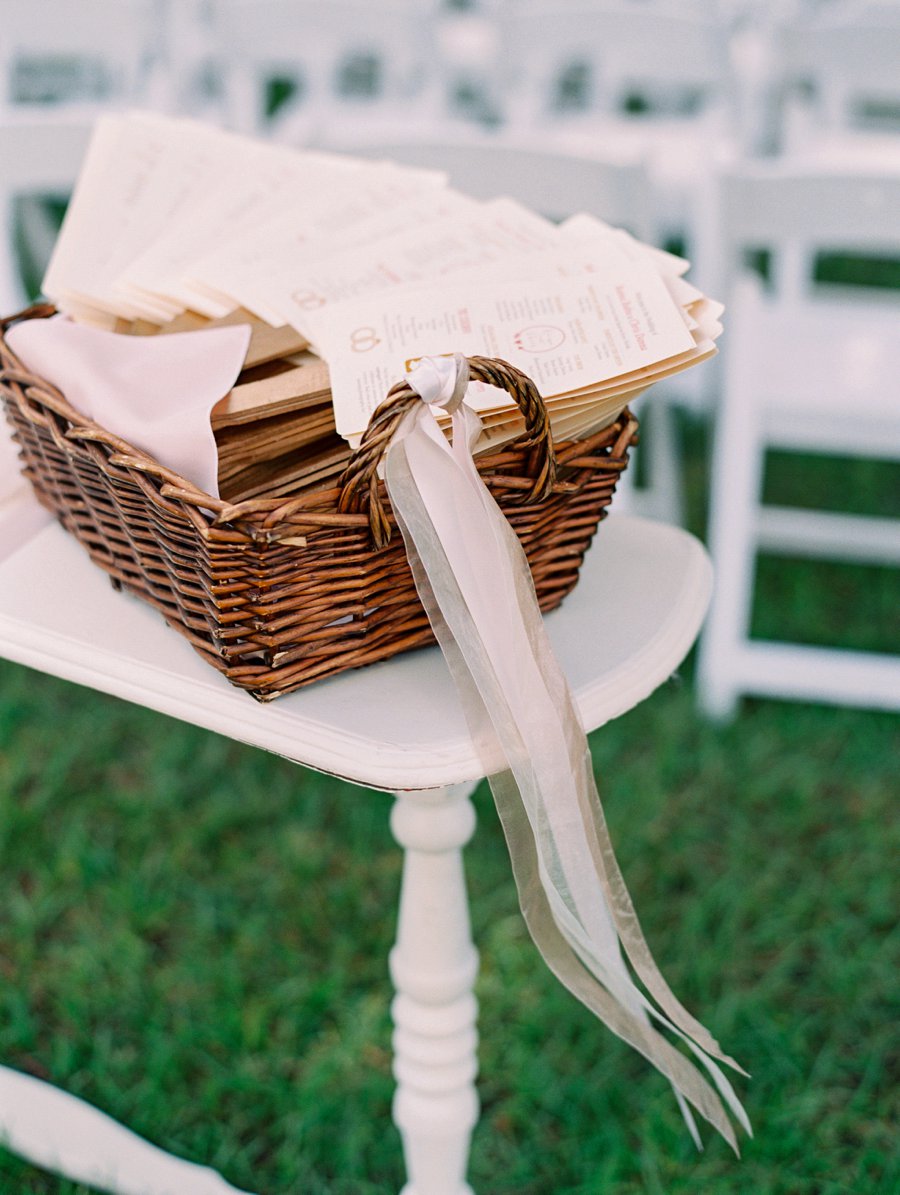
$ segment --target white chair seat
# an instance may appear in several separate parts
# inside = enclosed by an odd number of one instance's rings
[[[646,161],[657,201],[659,226],[656,231],[660,240],[694,230],[694,222],[698,216],[698,205],[706,201],[701,189],[721,159],[732,156],[735,148],[720,110],[712,110],[698,116],[685,117],[674,115],[645,120],[640,116],[620,116],[596,112],[561,122],[552,135],[561,146],[608,155],[639,157]]]
[[[900,452],[900,424],[897,419],[896,394],[884,380],[900,377],[900,335],[884,335],[889,325],[900,329],[900,304],[851,303],[818,299],[792,309],[784,304],[767,302],[752,285],[739,288],[730,302],[729,373],[734,385],[758,396],[768,442],[786,447],[834,449],[836,443],[844,442],[848,454],[887,455]],[[841,399],[823,404],[823,393]]]
[[[794,161],[806,162],[815,167],[882,171],[892,163],[900,165],[900,137],[895,133],[891,134],[871,131],[841,130],[822,131],[812,129],[792,134],[791,141],[797,148],[791,151]]]
[[[52,522],[32,538],[19,542],[15,518],[9,517],[5,544],[0,530],[0,656],[136,702],[361,784],[384,789],[439,787],[480,777],[483,772],[437,647],[407,654],[384,664],[346,673],[263,706],[230,686],[149,606],[113,590],[106,576],[87,559],[82,547]],[[686,533],[637,518],[611,517],[601,526],[578,585],[559,610],[546,617],[551,639],[573,687],[585,724],[595,728],[642,701],[681,661],[697,632],[707,602],[710,573],[702,547]],[[27,494],[21,501],[25,511],[35,505]],[[65,577],[65,601],[61,601],[60,577]]]

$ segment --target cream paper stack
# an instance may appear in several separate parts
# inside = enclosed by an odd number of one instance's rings
[[[44,294],[75,322],[123,334],[154,335],[247,322],[253,330],[244,370],[232,391],[212,408],[221,494],[231,498],[284,495],[326,483],[339,475],[380,400],[416,358],[458,352],[504,358],[531,376],[546,403],[555,440],[581,438],[603,428],[649,386],[713,355],[722,308],[683,278],[689,264],[584,214],[557,225],[509,198],[479,202],[451,188],[442,174],[386,162],[271,145],[194,122],[147,113],[128,113],[99,120],[44,280]],[[475,452],[493,449],[522,432],[523,420],[506,393],[475,383],[468,398],[484,425]]]

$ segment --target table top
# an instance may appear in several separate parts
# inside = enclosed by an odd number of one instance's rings
[[[111,587],[108,577],[90,561],[82,547],[42,512],[24,488],[0,503],[0,657],[108,693],[365,786],[390,790],[438,787],[479,777],[483,773],[448,672],[438,648],[426,648],[332,678],[263,705],[233,687],[148,605]],[[612,515],[600,526],[577,585],[560,609],[545,616],[549,637],[572,687],[586,730],[592,730],[639,704],[678,667],[698,633],[710,597],[712,573],[706,552],[696,539],[680,529],[638,518]]]

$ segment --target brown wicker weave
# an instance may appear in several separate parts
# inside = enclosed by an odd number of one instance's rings
[[[416,398],[405,383],[395,386],[376,414],[339,487],[308,492],[294,498],[254,499],[232,505],[209,495],[77,412],[56,389],[27,371],[0,338],[0,392],[25,471],[38,498],[83,545],[116,584],[152,603],[227,680],[264,702],[317,680],[433,641],[376,466],[398,420]],[[523,543],[543,611],[556,607],[576,583],[582,558],[608,506],[638,426],[627,409],[611,427],[582,441],[551,443],[544,405],[532,382],[505,362],[470,358],[471,376],[504,387],[525,413],[528,432],[501,450],[478,458],[478,470]],[[42,305],[3,322],[48,316],[54,309]]]

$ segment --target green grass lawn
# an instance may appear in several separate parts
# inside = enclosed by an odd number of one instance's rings
[[[400,861],[387,832],[388,797],[313,776],[275,758],[19,668],[3,666],[3,721],[2,874],[0,1058],[85,1096],[160,1144],[219,1166],[234,1183],[265,1192],[389,1192],[401,1186],[399,1151],[393,1132],[384,1132],[390,1098],[387,951],[391,942]],[[757,1133],[738,1163],[716,1139],[698,1156],[686,1138],[666,1084],[558,987],[533,950],[518,914],[503,841],[486,790],[478,791],[479,831],[467,855],[475,934],[482,956],[482,1119],[473,1144],[472,1181],[479,1192],[635,1192],[872,1193],[896,1190],[889,1063],[898,957],[888,861],[897,854],[895,806],[898,724],[891,716],[755,702],[724,732],[698,722],[689,683],[675,683],[593,739],[598,775],[618,849],[649,938],[674,988],[754,1075],[743,1089]],[[0,1190],[70,1193],[78,1189],[2,1158]]]
[[[165,1148],[218,1167],[233,1184],[269,1195],[387,1195],[403,1185],[399,1140],[389,1124],[390,1076],[387,953],[392,941],[401,860],[387,830],[390,798],[312,774],[275,757],[7,663],[0,666],[0,1059],[82,1095]],[[485,786],[476,795],[480,827],[467,853],[474,935],[481,954],[481,1121],[474,1136],[470,1179],[478,1195],[889,1195],[900,1189],[897,1137],[897,981],[900,947],[896,926],[897,790],[900,720],[888,714],[763,701],[746,701],[736,722],[724,728],[705,723],[697,713],[690,659],[680,674],[635,711],[591,737],[598,781],[623,869],[659,965],[677,993],[753,1076],[738,1083],[757,1132],[739,1160],[709,1132],[704,1154],[694,1152],[666,1082],[593,1019],[546,971],[522,924],[503,838]],[[794,617],[814,641],[837,628],[862,646],[896,646],[897,577],[853,569],[840,586],[817,566],[800,566],[790,583],[783,569],[763,570],[759,627]],[[0,1151],[0,1192],[69,1195],[85,1190],[43,1174]],[[691,521],[701,528],[706,456],[702,435],[690,426]],[[885,481],[867,468],[852,493],[883,502]]]

